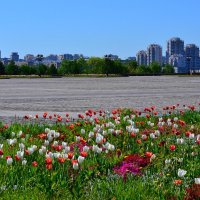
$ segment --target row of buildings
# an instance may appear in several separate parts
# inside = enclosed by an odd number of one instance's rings
[[[88,59],[88,57],[85,57],[81,54],[77,54],[71,55],[73,54],[67,54],[57,55],[51,54],[45,57],[43,55],[39,54],[36,56],[29,54],[25,55],[23,59],[20,59],[18,52],[12,52],[9,58],[1,58],[1,50],[0,53],[0,59],[4,64],[8,64],[11,60],[15,62],[15,64],[19,66],[23,65],[27,65],[31,66],[36,65],[40,63],[44,64],[48,66],[49,66],[52,64],[53,64],[57,67],[59,67],[63,59],[64,60],[77,60],[81,58]]]
[[[185,46],[184,41],[177,37],[173,38],[171,38],[167,43],[167,47],[166,56],[163,56],[162,52],[162,48],[161,46],[157,44],[153,44],[149,45],[146,51],[142,50],[137,53],[137,61],[139,65],[143,65],[148,66],[153,62],[157,62],[161,65],[166,64],[172,65],[175,69],[175,73],[185,73],[200,72],[200,56],[199,47],[194,44],[189,44]]]
[[[185,46],[184,41],[177,37],[170,39],[167,43],[167,49],[165,57],[163,55],[161,46],[157,44],[152,44],[147,47],[147,50],[142,50],[137,53],[136,57],[130,57],[126,60],[137,60],[138,65],[143,65],[148,66],[152,64],[150,63],[156,62],[160,64],[161,66],[167,64],[174,66],[175,73],[185,73],[200,72],[200,54],[199,47],[194,44],[189,44]],[[58,68],[63,60],[76,60],[81,58],[85,59],[89,59],[89,57],[86,57],[81,54],[68,54],[56,55],[52,54],[48,56],[44,57],[40,55],[35,56],[31,54],[24,55],[24,59],[20,59],[18,52],[12,52],[9,58],[1,58],[1,50],[0,53],[0,59],[4,64],[8,64],[12,59],[16,65],[36,65],[42,63],[49,66],[53,64]],[[116,55],[109,54],[104,56],[104,58],[108,58],[112,60],[117,60],[120,58]]]

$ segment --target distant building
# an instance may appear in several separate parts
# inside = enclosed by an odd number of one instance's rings
[[[186,63],[185,60],[185,56],[184,56],[180,54],[179,55],[177,54],[173,54],[175,55],[171,55],[169,58],[168,64],[172,65],[174,68],[175,73],[187,73]]]
[[[167,43],[167,47],[166,56],[167,63],[169,63],[169,57],[173,55],[184,55],[184,41],[177,37],[173,37],[175,38],[171,38]]]
[[[24,60],[27,62],[33,62],[35,59],[34,55],[30,54],[26,54],[24,57]]]
[[[192,69],[192,71],[200,70],[200,62],[199,51],[199,47],[198,47],[194,44],[190,44],[186,45],[185,49],[186,63],[186,67],[189,73]]]
[[[146,67],[147,63],[147,55],[146,51],[142,51],[144,50],[140,51],[137,53],[137,61],[138,65],[145,65]]]
[[[73,60],[73,55],[71,54],[62,54],[64,55],[60,55],[59,58],[61,60]]]
[[[45,57],[45,60],[50,61],[57,61],[58,60],[58,56],[53,54],[48,55],[50,56]]]
[[[19,61],[19,54],[16,52],[12,52],[10,58],[12,60],[16,62]]]
[[[105,55],[104,54],[104,58],[107,58],[111,60],[118,60],[119,58],[117,55],[109,54]]]
[[[147,49],[147,65],[149,65],[154,62],[156,62],[160,64],[161,66],[162,64],[162,47],[160,45],[156,44],[151,44]]]
[[[136,61],[138,59],[135,57],[128,57],[127,60],[130,61]]]

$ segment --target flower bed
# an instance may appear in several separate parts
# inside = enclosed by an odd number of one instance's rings
[[[194,199],[200,197],[200,115],[198,107],[192,106],[185,106],[182,108],[178,105],[163,107],[162,112],[158,112],[155,106],[140,111],[131,109],[117,109],[110,112],[101,110],[99,111],[88,110],[83,114],[78,114],[78,119],[74,122],[70,122],[70,117],[67,113],[65,117],[55,114],[51,115],[48,113],[43,113],[44,123],[37,123],[38,115],[24,117],[25,123],[0,124],[0,131],[1,136],[0,145],[0,168],[1,172],[0,183],[0,195],[5,199],[14,195],[30,196],[30,190],[35,198],[39,195],[43,198],[79,199],[84,198],[95,199],[144,199],[148,198],[161,199]]]

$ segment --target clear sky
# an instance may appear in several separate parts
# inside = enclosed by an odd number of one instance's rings
[[[47,55],[53,53],[57,54],[68,53],[81,53],[87,56],[102,56],[109,53],[116,54],[123,58],[135,55],[139,50],[145,49],[150,43],[157,43],[163,46],[163,53],[166,49],[166,43],[168,39],[175,36],[180,37],[185,40],[185,43],[194,43],[200,46],[200,0],[1,0],[0,5],[0,18],[1,22],[0,35],[0,49],[2,53],[2,57],[8,57],[12,51],[18,51],[21,58],[27,53],[37,54],[40,53]]]

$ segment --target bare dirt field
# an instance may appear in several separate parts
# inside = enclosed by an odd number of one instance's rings
[[[159,107],[178,103],[183,104],[192,104],[200,102],[200,77],[189,77],[167,76],[156,76],[152,77],[129,77],[107,78],[63,78],[41,79],[0,79],[0,116],[8,117],[16,115],[18,116],[22,116],[26,114],[32,114],[41,113],[45,111],[51,112],[64,113],[68,112],[73,114],[84,111],[89,108],[98,109],[107,109],[128,107],[135,108],[143,108],[147,106],[155,105]]]

